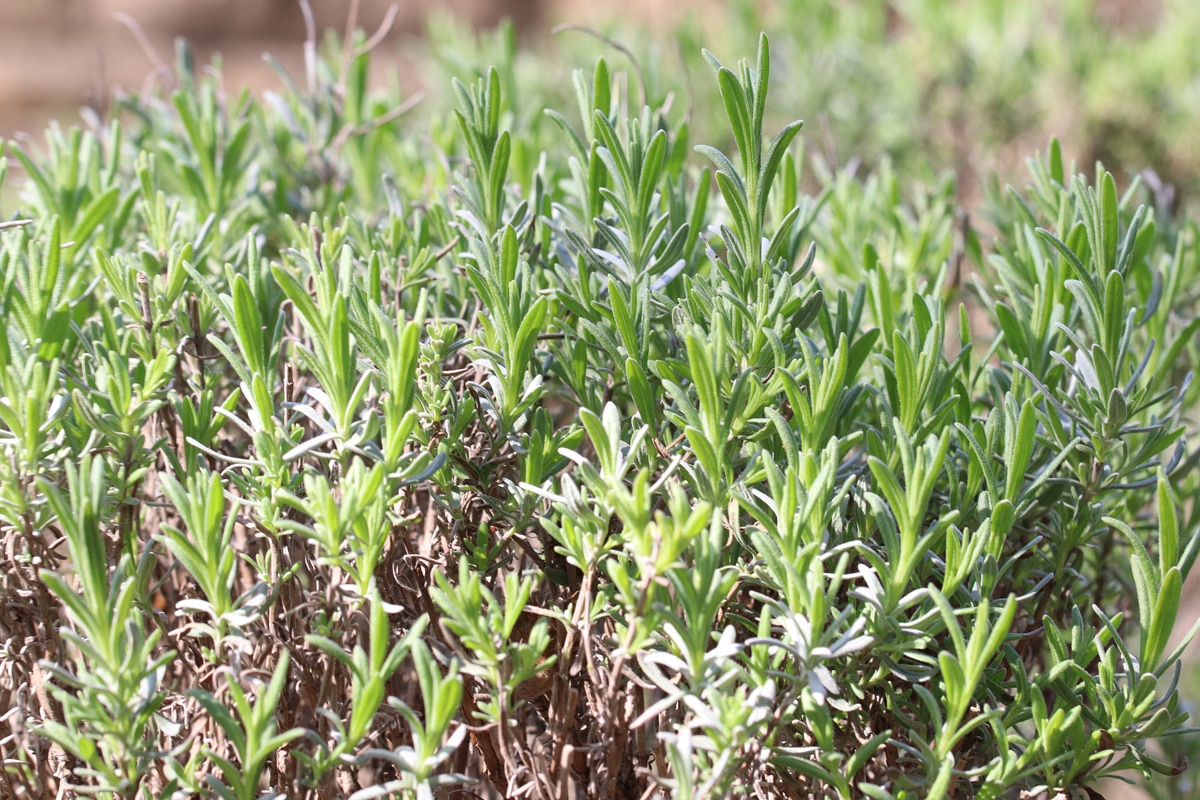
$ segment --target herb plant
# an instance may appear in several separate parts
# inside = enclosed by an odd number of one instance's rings
[[[125,97],[114,117],[9,153],[26,168],[20,203],[0,230],[0,531],[3,537],[3,796],[384,798],[389,796],[970,798],[1087,797],[1106,775],[1179,773],[1172,742],[1189,731],[1178,689],[1183,648],[1169,640],[1200,541],[1188,414],[1195,406],[1197,227],[1143,205],[1147,190],[1066,164],[1057,141],[1031,163],[1031,182],[991,200],[987,229],[955,213],[952,184],[902,187],[893,173],[806,175],[798,121],[772,129],[767,113],[773,66],[766,35],[752,60],[729,66],[705,52],[733,146],[693,143],[684,113],[604,59],[574,76],[575,107],[547,110],[517,91],[507,64],[459,76],[451,108],[430,104],[428,137],[407,123],[408,99],[366,91],[371,42],[360,36],[309,59],[306,78],[265,99],[226,96],[181,44],[173,91]]]

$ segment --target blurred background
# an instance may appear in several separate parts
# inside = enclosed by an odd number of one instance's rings
[[[753,53],[756,31],[769,30],[778,66],[772,104],[777,114],[807,121],[806,139],[834,164],[848,154],[872,164],[887,155],[902,168],[917,161],[933,169],[953,168],[968,198],[991,170],[1011,173],[1054,133],[1082,164],[1101,158],[1113,169],[1149,169],[1192,197],[1200,170],[1200,5],[1193,0],[730,0],[409,0],[401,2],[374,64],[381,74],[394,69],[404,89],[449,89],[429,66],[444,56],[437,51],[467,30],[486,30],[504,18],[512,19],[523,45],[583,64],[605,49],[591,48],[580,34],[551,35],[554,24],[581,23],[608,32],[640,56],[652,91],[655,72],[673,86],[683,70],[693,79],[708,77],[699,53],[702,45],[728,60]],[[190,40],[201,65],[218,52],[227,88],[275,88],[281,81],[261,57],[268,51],[291,73],[300,74],[306,21],[296,0],[0,0],[0,136],[39,131],[48,119],[75,120],[79,106],[105,107],[112,92],[145,90],[172,65],[175,36]],[[389,16],[389,0],[311,0],[317,30],[343,30],[351,13],[360,27],[373,32]],[[569,92],[569,67],[541,76]],[[701,97],[714,97],[705,79]]]
[[[953,170],[964,202],[977,198],[994,170],[1019,179],[1024,159],[1058,135],[1067,153],[1086,165],[1097,159],[1126,176],[1146,169],[1175,192],[1168,200],[1191,202],[1200,184],[1200,3],[1190,0],[708,0],[408,0],[397,5],[373,64],[380,82],[390,73],[403,91],[449,95],[447,74],[498,51],[476,38],[505,18],[512,21],[523,52],[506,56],[517,62],[536,61],[521,85],[544,85],[549,98],[569,96],[571,70],[605,53],[616,63],[620,53],[577,32],[553,34],[556,25],[575,22],[609,34],[639,57],[647,89],[679,85],[681,73],[698,88],[687,101],[699,135],[722,136],[716,95],[699,52],[704,45],[726,61],[752,54],[758,30],[769,31],[777,64],[771,106],[780,119],[804,118],[808,149],[833,166],[890,160],[899,170]],[[307,22],[297,0],[0,0],[0,137],[41,130],[50,118],[73,122],[81,105],[104,110],[114,91],[145,91],[169,74],[176,37],[187,37],[201,65],[218,53],[226,88],[278,89],[281,77],[261,57],[269,51],[291,75],[301,75]],[[344,30],[349,17],[370,34],[389,18],[389,0],[311,0],[312,23],[319,32]]]
[[[1175,190],[1171,200],[1191,202],[1200,185],[1200,3],[1190,0],[800,0],[407,0],[399,5],[373,62],[380,82],[390,73],[405,93],[428,89],[431,113],[449,104],[448,74],[459,68],[477,69],[483,55],[509,57],[525,85],[544,86],[549,99],[570,96],[570,72],[606,52],[615,64],[621,54],[577,32],[553,34],[555,25],[578,22],[608,33],[638,56],[649,92],[680,85],[680,73],[697,88],[687,101],[701,136],[722,137],[716,94],[699,53],[703,45],[726,61],[752,54],[758,30],[770,32],[776,68],[771,107],[780,119],[805,118],[807,147],[830,165],[890,160],[900,170],[953,170],[961,198],[970,204],[995,170],[1020,180],[1024,159],[1058,135],[1066,153],[1086,165],[1097,159],[1124,176],[1147,169]],[[168,74],[176,36],[188,38],[201,65],[218,53],[226,87],[279,88],[281,79],[261,55],[270,52],[292,75],[301,75],[306,22],[297,0],[0,0],[0,136],[39,131],[51,117],[73,122],[82,104],[104,110],[113,91],[143,91]],[[317,31],[344,30],[349,16],[370,34],[389,17],[389,0],[311,0],[313,23]],[[501,19],[511,19],[523,51],[506,55],[485,34]]]
[[[391,11],[387,0],[311,0],[311,19],[296,0],[0,0],[0,139],[31,137],[36,148],[49,121],[92,124],[112,114],[121,95],[153,93],[172,88],[177,36],[189,40],[197,67],[218,62],[226,95],[280,89],[286,80],[305,81],[304,43],[313,29],[319,42],[338,41],[349,24],[380,35],[373,52],[371,81],[385,110],[420,92],[425,97],[400,127],[435,138],[452,134],[450,76],[469,78],[494,63],[501,73],[517,125],[549,129],[543,107],[573,108],[571,73],[604,55],[615,69],[627,70],[630,92],[659,106],[676,87],[687,86],[686,96],[670,97],[672,113],[687,114],[692,140],[728,145],[723,110],[700,49],[708,47],[725,63],[753,55],[759,30],[770,33],[773,60],[769,128],[800,117],[807,122],[802,137],[811,174],[878,171],[932,184],[953,179],[957,202],[970,214],[1003,182],[1025,184],[1025,161],[1057,135],[1067,156],[1088,167],[1099,158],[1125,187],[1136,177],[1148,183],[1160,214],[1200,213],[1200,2],[1195,0],[553,0],[408,0]],[[1193,768],[1173,782],[1145,789],[1155,798],[1195,797],[1200,736],[1164,758],[1193,754]],[[1200,650],[1194,647],[1184,685],[1200,698]],[[1190,607],[1180,615],[1187,627],[1200,613],[1200,593],[1193,575]],[[1148,796],[1114,785],[1103,790],[1106,800]]]
[[[186,37],[195,49],[200,63],[208,63],[214,54],[221,54],[222,73],[228,87],[268,88],[279,82],[261,56],[267,51],[293,70],[300,65],[307,23],[296,0],[0,0],[0,135],[39,130],[50,117],[67,121],[81,104],[103,104],[113,89],[132,90],[148,87],[163,64],[172,64],[175,37]],[[536,19],[539,3],[516,0],[451,0],[445,3],[421,1],[400,5],[388,42],[422,32],[427,12],[436,6],[474,26],[487,27],[508,15],[527,27]],[[313,21],[319,30],[344,29],[350,9],[350,0],[313,0]],[[385,18],[390,4],[376,0],[359,2],[359,26],[378,26]]]

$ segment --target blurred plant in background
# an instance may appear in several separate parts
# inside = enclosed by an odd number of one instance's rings
[[[1200,8],[1186,0],[1123,2],[1116,0],[1067,0],[1050,4],[1027,0],[858,0],[844,3],[825,0],[733,0],[682,7],[659,22],[668,29],[631,29],[624,21],[640,13],[635,3],[621,13],[589,12],[590,22],[635,53],[652,104],[673,93],[673,104],[686,105],[694,135],[711,142],[725,135],[715,87],[703,80],[705,66],[698,51],[745,52],[762,29],[770,32],[780,77],[770,114],[779,125],[796,115],[807,120],[809,153],[835,169],[855,164],[871,169],[887,158],[906,177],[926,177],[953,169],[961,198],[975,207],[992,173],[1012,174],[1030,153],[1053,135],[1068,143],[1084,164],[1100,160],[1127,177],[1148,168],[1189,203],[1200,193],[1200,144],[1191,133],[1200,122],[1200,54],[1193,45],[1200,33]],[[540,31],[526,31],[534,50],[514,58],[525,94],[538,85],[547,96],[561,98],[566,87],[540,66],[546,57],[577,63],[613,51],[575,31],[563,32],[543,44]],[[445,18],[435,18],[428,31],[434,53],[457,52],[455,45],[471,32]],[[549,3],[546,19],[575,21],[571,4],[560,13]],[[442,63],[454,70],[465,65],[452,60]],[[493,64],[498,50],[485,47]]]

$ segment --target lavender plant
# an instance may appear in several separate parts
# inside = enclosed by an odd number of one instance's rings
[[[755,59],[728,67],[706,52],[734,149],[696,143],[669,97],[601,61],[575,79],[575,110],[542,109],[505,62],[454,84],[453,107],[430,100],[430,137],[405,122],[399,97],[369,94],[365,81],[373,38],[309,59],[309,79],[265,100],[226,97],[181,48],[174,92],[124,97],[121,118],[79,133],[52,133],[45,151],[9,147],[28,173],[13,223],[0,226],[0,533],[4,540],[2,691],[8,703],[0,780],[5,796],[382,798],[392,796],[965,798],[1096,797],[1101,778],[1180,774],[1188,718],[1178,690],[1185,644],[1170,640],[1200,543],[1192,428],[1197,227],[1146,206],[1147,188],[1067,165],[1057,142],[1030,163],[1032,182],[993,199],[991,237],[956,212],[952,182],[907,187],[891,172],[803,176],[798,121],[770,133],[771,52],[763,35]]]

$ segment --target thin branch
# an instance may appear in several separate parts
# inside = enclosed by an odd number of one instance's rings
[[[172,73],[170,66],[162,59],[140,23],[132,16],[123,12],[115,12],[112,19],[123,25],[130,31],[138,45],[151,63],[153,69],[152,74],[162,76],[170,81]]]
[[[366,54],[375,49],[378,45],[382,43],[390,33],[393,26],[400,7],[396,4],[392,4],[389,8],[382,23],[376,31],[354,54],[355,58]]]
[[[398,106],[358,126],[345,125],[331,143],[329,148],[334,152],[339,151],[349,139],[366,134],[393,121],[414,108],[424,99],[424,95],[419,93],[411,96]]]
[[[626,46],[591,27],[580,24],[562,24],[551,29],[551,33],[555,35],[568,31],[576,31],[584,33],[603,42],[614,49],[622,53],[631,63],[639,84],[643,105],[649,105],[647,86],[642,68],[636,55]]]

